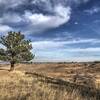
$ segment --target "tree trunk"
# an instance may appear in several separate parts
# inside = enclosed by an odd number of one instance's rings
[[[14,62],[10,62],[11,65],[10,70],[11,71],[15,70],[14,69],[14,65],[15,63]]]

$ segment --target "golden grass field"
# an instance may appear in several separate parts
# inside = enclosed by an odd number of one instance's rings
[[[1,63],[0,68],[0,100],[100,100],[100,63],[49,63],[45,64],[16,64],[15,66],[15,70],[11,72],[9,72],[10,65],[7,64],[3,65]]]

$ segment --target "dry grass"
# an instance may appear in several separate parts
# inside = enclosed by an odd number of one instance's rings
[[[67,92],[66,91],[65,89],[61,90],[58,86],[56,89],[50,86],[52,85],[44,83],[43,83],[36,78],[26,75],[22,72],[18,71],[15,71],[7,74],[9,75],[5,77],[2,77],[0,80],[0,100],[62,100],[60,99],[65,100],[69,100],[69,98],[73,100],[73,99],[76,100],[80,100],[80,98],[76,91],[75,92],[71,94]]]
[[[12,100],[17,100],[17,98],[20,98],[25,96],[25,94],[26,96],[28,92],[30,92],[31,87],[30,87],[32,84],[32,78],[30,77],[25,77],[24,73],[17,71],[13,71],[15,72],[8,73],[8,76],[2,77],[0,79],[0,100],[11,100],[11,99],[11,98],[15,98],[16,99],[12,99]]]
[[[99,67],[95,68],[91,68],[88,66],[84,66],[81,64],[39,64],[27,65],[21,64],[23,65],[15,65],[18,66],[15,71],[11,72],[8,71],[8,68],[1,65],[0,76],[0,100],[100,100],[100,75],[99,71],[95,71],[100,68]],[[93,83],[96,85],[90,85],[90,83],[86,85],[81,83],[86,82],[89,79],[87,78],[92,78],[93,76]],[[77,69],[80,72],[76,82],[73,82],[73,76],[75,76]],[[6,66],[8,66],[7,64]],[[98,64],[97,66],[99,66]],[[76,65],[76,69],[75,67]],[[88,76],[87,74],[88,72]],[[80,78],[81,76],[81,80]],[[85,80],[86,78],[86,81]]]

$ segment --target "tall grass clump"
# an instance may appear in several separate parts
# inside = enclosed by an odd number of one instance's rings
[[[9,73],[8,74],[6,77],[2,77],[0,80],[0,100],[100,100],[100,92],[99,90],[82,85],[77,85],[76,83],[72,83],[65,81],[61,79],[58,79],[41,75],[37,73],[27,73],[18,71],[14,71]]]

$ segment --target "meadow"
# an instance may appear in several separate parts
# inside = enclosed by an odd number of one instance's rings
[[[80,63],[76,63],[72,62],[74,63],[50,63],[24,64],[16,64],[15,69],[14,71],[10,72],[9,71],[10,64],[0,64],[0,100],[100,100],[100,63],[96,62]]]

